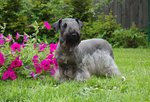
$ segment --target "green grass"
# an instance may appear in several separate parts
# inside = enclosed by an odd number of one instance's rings
[[[89,80],[85,82],[77,82],[73,81],[67,82],[61,84],[57,84],[57,82],[51,78],[47,76],[43,79],[39,79],[37,80],[18,78],[17,80],[13,81],[7,80],[9,81],[0,81],[0,102],[11,102],[15,101],[32,102],[150,102],[150,53],[150,49],[114,49],[115,59],[116,62],[122,74],[122,75],[126,77],[126,81],[122,81],[121,78],[106,78],[96,77],[94,76]]]

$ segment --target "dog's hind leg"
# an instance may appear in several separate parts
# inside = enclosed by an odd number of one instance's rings
[[[110,68],[105,68],[107,69],[104,75],[108,77],[118,76],[122,75],[121,74],[118,69],[113,66],[108,67]]]
[[[103,74],[104,74],[109,77],[116,76],[120,76],[121,75],[120,71],[119,71],[117,66],[112,58],[110,58],[109,61],[110,61],[108,65],[105,63],[104,62]],[[105,65],[106,65],[106,66],[105,67]]]

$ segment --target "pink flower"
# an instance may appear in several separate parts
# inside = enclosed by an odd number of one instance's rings
[[[30,74],[33,79],[36,79],[36,74],[33,72],[30,73]]]
[[[3,35],[4,34],[0,34],[0,45],[3,45],[5,42]]]
[[[55,68],[51,68],[50,71],[50,75],[53,76],[55,75],[57,68],[53,67]]]
[[[53,58],[53,63],[57,68],[58,64],[56,58]]]
[[[13,70],[11,66],[8,66],[7,70]]]
[[[57,44],[52,44],[54,43],[50,44],[50,53],[52,53],[56,50],[57,46]]]
[[[11,49],[12,51],[16,51],[20,52],[21,50],[21,45],[16,42],[15,42],[11,45]]]
[[[34,51],[36,49],[37,45],[38,44],[34,44]]]
[[[5,61],[5,60],[4,56],[2,52],[0,52],[0,66],[3,66]]]
[[[5,42],[5,40],[1,38],[0,39],[0,45],[3,45]]]
[[[16,73],[12,70],[8,70],[4,72],[2,76],[2,80],[5,80],[9,78],[12,80],[15,80],[17,78]]]
[[[46,60],[42,60],[41,63],[40,63],[42,68],[46,71],[48,71],[50,68],[50,64],[49,60],[45,59]]]
[[[0,39],[3,39],[4,38],[2,33],[1,35],[0,33]]]
[[[23,47],[21,48],[25,48],[25,44],[23,42],[21,46]]]
[[[11,80],[15,80],[17,77],[14,71],[12,69],[9,73],[9,76]]]
[[[6,38],[6,42],[11,42],[12,40],[12,36],[9,34]]]
[[[23,65],[22,60],[19,59],[19,57],[15,57],[17,58],[11,62],[10,67],[13,68],[21,67]]]
[[[17,41],[20,37],[20,35],[17,31],[16,35],[16,39]]]
[[[47,30],[50,30],[51,29],[51,25],[46,21],[45,20],[44,25]]]
[[[23,42],[28,42],[28,37],[25,33],[24,35]]]
[[[38,55],[34,55],[32,59],[32,62],[35,64],[37,64],[39,60],[39,59]]]
[[[47,59],[52,59],[54,55],[53,54],[49,54],[46,58]]]
[[[42,67],[38,64],[34,64],[35,70],[36,70],[36,74],[38,74],[42,72]]]
[[[40,52],[44,51],[47,46],[48,45],[44,43],[40,43],[42,44],[39,44],[39,50]]]
[[[3,71],[2,80],[5,80],[9,78],[9,71],[8,70],[4,72]]]

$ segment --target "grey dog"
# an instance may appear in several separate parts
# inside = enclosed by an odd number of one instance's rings
[[[57,32],[60,28],[60,34],[59,39],[58,46],[56,50],[56,58],[59,66],[58,70],[55,75],[55,78],[59,80],[60,81],[70,80],[71,79],[79,81],[84,81],[90,78],[91,75],[102,75],[110,77],[113,76],[120,75],[120,73],[114,61],[114,58],[112,48],[111,46],[106,40],[102,39],[94,39],[84,40],[80,41],[80,31],[83,25],[83,24],[80,20],[71,18],[64,18],[66,19],[61,19],[54,23],[53,27]]]

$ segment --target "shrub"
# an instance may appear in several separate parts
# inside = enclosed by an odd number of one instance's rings
[[[146,48],[147,44],[147,40],[148,42],[146,34],[144,32],[140,32],[138,28],[134,27],[129,28],[131,29],[121,29],[115,30],[112,34],[112,39],[111,37],[110,41],[113,45],[114,47],[118,47],[131,48],[135,48],[143,46],[143,47],[145,46]]]
[[[115,46],[118,47],[120,46],[125,47],[137,47],[141,45],[145,45],[145,40],[145,35],[141,35],[144,34],[138,30],[129,29],[127,30],[122,28],[121,25],[116,22],[116,19],[111,12],[107,15],[101,14],[103,6],[109,4],[110,0],[99,1],[95,1],[89,0],[84,1],[80,0],[14,0],[12,3],[12,0],[2,0],[0,6],[0,25],[1,33],[6,36],[9,34],[15,36],[16,32],[18,32],[23,35],[25,31],[28,35],[32,35],[33,40],[37,32],[39,36],[36,36],[37,42],[47,42],[45,43],[52,42],[56,42],[58,39],[59,34],[57,34],[52,30],[47,30],[43,29],[43,21],[49,21],[51,24],[58,20],[58,19],[70,17],[78,18],[82,21],[84,22],[84,26],[81,33],[82,33],[82,39],[98,38],[102,38],[107,40]],[[119,37],[121,40],[121,37],[125,38],[126,35],[126,43],[120,42]],[[22,42],[22,39],[18,39],[17,42]],[[127,35],[128,36],[130,36],[128,40],[132,40],[131,41],[127,41]],[[133,37],[133,35],[136,36],[136,35],[139,37]],[[5,27],[7,24],[7,28]],[[128,34],[133,34],[131,35]],[[141,37],[138,36],[140,35]]]
[[[110,11],[109,15],[107,15],[101,14],[96,21],[92,22],[84,22],[84,26],[82,32],[82,39],[98,38],[102,38],[105,39],[110,42],[113,46],[113,47],[117,47],[132,48],[136,48],[141,46],[146,47],[147,45],[147,41],[148,41],[145,33],[140,31],[140,30],[133,25],[130,29],[126,29],[122,28],[120,24],[117,23],[115,18]]]
[[[112,36],[112,34],[116,29],[120,29],[121,28],[120,24],[117,23],[114,16],[113,17],[112,13],[111,13],[108,15],[101,14],[98,18],[99,19],[93,22],[86,22],[84,23],[84,27],[82,33],[82,39],[97,38],[101,38],[105,39],[109,41],[109,40]]]
[[[41,25],[43,24],[43,21],[50,21],[48,22],[53,23],[57,20],[61,18],[69,17],[73,17],[70,15],[71,10],[72,10],[70,6],[71,5],[67,5],[64,0],[27,0],[14,0],[12,3],[12,0],[5,0],[1,2],[0,7],[0,14],[1,12],[0,19],[0,24],[7,23],[7,26],[6,31],[4,35],[6,35],[10,33],[14,35],[15,35],[16,32],[24,33],[25,32],[29,34],[29,35],[33,33],[33,29],[30,27],[29,27],[32,23],[36,21]],[[43,34],[42,33],[48,34],[50,33],[46,31],[42,31],[39,33]],[[52,31],[50,32],[54,34]]]
[[[92,15],[92,12],[90,11],[92,7],[92,0],[70,0],[70,3],[73,9],[71,13],[74,18],[78,18],[79,19],[82,21],[89,21],[87,20],[91,19]]]

